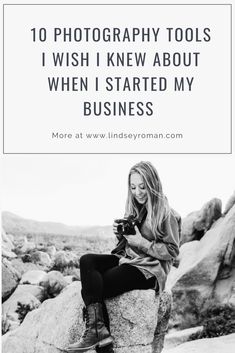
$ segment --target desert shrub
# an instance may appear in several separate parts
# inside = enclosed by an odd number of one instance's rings
[[[21,324],[22,323],[24,319],[28,312],[30,312],[32,310],[29,304],[23,304],[19,302],[18,301],[17,306],[16,312],[18,313],[18,317]]]
[[[73,249],[73,247],[69,245],[65,245],[63,248],[64,251],[72,251]]]
[[[201,309],[203,302],[198,295],[197,290],[184,291],[186,290],[178,290],[173,293],[173,303],[171,315],[171,319],[169,325],[169,329],[179,329],[181,330],[196,326],[197,326],[200,319],[200,315]]]
[[[212,305],[203,311],[200,316],[199,324],[203,326],[203,330],[190,336],[191,341],[192,340],[204,338],[209,338],[227,335],[235,332],[235,308],[231,305],[226,304],[222,305]]]
[[[62,272],[63,275],[66,276],[73,276],[73,281],[80,280],[80,271],[79,269],[74,267],[72,268],[66,267],[68,268],[64,268]]]
[[[32,256],[28,253],[26,254],[24,254],[21,258],[24,263],[28,262],[32,262]]]
[[[50,239],[47,243],[47,246],[55,246],[55,242],[54,241],[50,241]]]
[[[64,270],[71,268],[79,268],[79,259],[77,255],[75,253],[67,251],[62,250],[60,251],[59,251],[55,254],[52,265],[50,269],[50,270],[54,270],[64,273]]]
[[[43,245],[44,246],[37,246],[35,250],[36,251],[47,252],[47,246]]]

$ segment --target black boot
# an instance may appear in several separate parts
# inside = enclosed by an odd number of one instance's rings
[[[114,353],[113,346],[113,344],[110,344],[104,347],[96,347],[96,352],[99,353]]]
[[[104,323],[109,332],[110,332],[110,325],[108,313],[106,305],[104,301],[103,300],[102,305],[103,313]]]
[[[70,345],[67,349],[68,352],[84,352],[97,347],[102,347],[112,344],[113,340],[109,332],[105,326],[104,321],[103,315],[102,304],[100,303],[95,303],[87,306],[85,315],[86,319],[86,328],[79,342]]]
[[[109,332],[110,334],[110,325],[108,313],[106,305],[104,301],[102,303],[103,313],[104,321],[105,325]],[[96,352],[99,353],[114,353],[113,346],[112,342],[111,344],[108,345],[104,347],[96,347]]]

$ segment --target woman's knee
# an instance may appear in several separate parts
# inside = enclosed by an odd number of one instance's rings
[[[90,253],[82,255],[79,261],[80,267],[80,269],[86,267],[90,266],[93,262],[94,256],[94,254],[88,254]]]

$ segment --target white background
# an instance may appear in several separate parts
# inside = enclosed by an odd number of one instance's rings
[[[120,6],[116,5],[110,6],[26,6],[5,6],[5,153],[80,152],[104,152],[177,153],[229,153],[231,145],[230,140],[230,23],[229,6],[204,5],[152,6]],[[153,58],[156,51],[183,52],[201,52],[198,67],[152,67],[149,59],[147,65],[143,68],[134,67],[118,68],[95,67],[55,68],[51,65],[41,67],[41,54],[42,50],[48,54],[54,51],[89,51],[91,55],[98,51],[102,53],[109,51],[121,52],[134,51],[146,51],[148,59]],[[131,92],[111,93],[104,90],[96,93],[91,90],[87,92],[48,92],[47,76],[87,76],[92,78],[98,74],[102,79],[106,76],[166,76],[170,87],[174,76],[194,76],[194,80],[192,92],[174,92],[170,89],[164,92]],[[52,31],[54,27],[160,27],[159,42],[141,43],[120,43],[66,42],[54,43],[52,39]],[[154,101],[154,115],[150,117],[84,117],[82,106],[83,100],[94,101]],[[52,132],[69,133],[103,133],[108,131],[134,133],[183,133],[184,139],[148,139],[135,141],[131,140],[89,140],[83,139],[61,140],[51,138]],[[211,42],[181,42],[167,43],[165,27],[199,28],[200,34],[205,26],[211,29]],[[33,43],[30,28],[39,28],[44,26],[47,30],[48,41]]]

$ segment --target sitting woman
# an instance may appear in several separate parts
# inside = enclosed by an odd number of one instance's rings
[[[82,256],[80,260],[81,283],[82,287],[81,292],[85,305],[86,329],[79,342],[70,345],[67,350],[71,352],[82,352],[94,348],[103,347],[113,342],[110,334],[108,316],[104,300],[135,289],[155,289],[158,293],[164,289],[165,283],[173,261],[179,252],[180,217],[169,207],[167,199],[164,195],[158,173],[150,162],[140,162],[131,168],[128,178],[128,193],[124,220],[114,220],[113,230],[118,240],[117,247],[109,254],[87,254]]]

